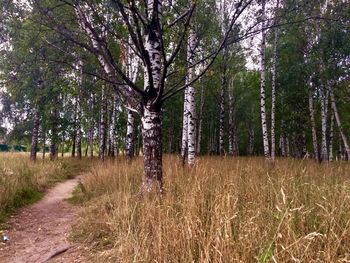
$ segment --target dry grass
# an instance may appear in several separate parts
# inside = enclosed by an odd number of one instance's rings
[[[70,159],[60,160],[56,162],[38,160],[36,163],[30,162],[28,153],[0,153],[0,222],[4,220],[8,214],[12,212],[17,208],[36,201],[41,197],[45,189],[52,185],[54,183],[74,176],[86,168],[86,163],[81,162]]]
[[[75,193],[78,198],[88,199],[79,224],[74,227],[73,238],[94,248],[96,252],[96,262],[350,262],[350,165],[346,163],[334,163],[328,166],[316,164],[312,161],[290,160],[278,160],[274,166],[259,158],[226,158],[206,157],[200,158],[196,167],[192,169],[182,167],[181,163],[175,156],[166,156],[164,164],[166,195],[161,198],[154,196],[140,202],[134,197],[139,188],[142,171],[142,161],[137,159],[131,166],[122,161],[110,162],[96,166],[92,172],[85,178],[82,191]]]

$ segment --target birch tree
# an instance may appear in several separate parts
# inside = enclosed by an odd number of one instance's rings
[[[266,159],[270,158],[270,153],[268,135],[267,125],[266,108],[266,66],[265,62],[266,42],[266,25],[265,18],[266,20],[265,11],[265,0],[261,0],[261,33],[260,56],[260,64],[261,82],[260,95],[261,109],[260,107],[261,115],[262,131],[263,137],[263,141],[264,153]]]

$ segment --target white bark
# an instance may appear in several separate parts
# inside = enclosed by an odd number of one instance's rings
[[[185,91],[184,98],[183,117],[182,137],[181,150],[181,156],[183,160],[185,160],[186,152],[187,152],[188,138],[188,110],[187,112],[188,104],[188,88],[186,88]]]
[[[321,160],[324,161],[328,161],[327,136],[327,105],[327,98],[325,90],[325,87],[322,86],[321,89],[321,134],[321,143],[322,141],[321,148]]]
[[[204,106],[204,88],[202,87],[201,91],[200,106],[199,110],[200,110],[198,118],[199,123],[198,124],[198,130],[197,141],[196,150],[197,154],[200,154],[201,150],[202,131],[203,116]]]
[[[272,76],[271,105],[271,159],[274,160],[275,158],[276,145],[275,138],[275,118],[276,98],[276,92],[277,72],[277,54],[278,38],[279,32],[277,26],[274,30],[274,40],[273,55]],[[277,7],[275,8],[278,8],[279,2],[278,0],[277,2]],[[276,16],[275,19],[276,21]]]
[[[195,93],[195,89],[192,84],[188,88],[187,98],[188,100],[187,110],[188,116],[188,164],[193,165],[195,161],[196,147],[196,114]],[[187,76],[186,81],[189,81],[193,79],[195,73],[194,70],[194,52],[196,41],[195,33],[191,29],[190,31],[188,41],[187,59],[188,65],[188,72]]]
[[[265,158],[270,158],[270,153],[268,135],[267,127],[266,108],[266,67],[265,60],[266,44],[266,40],[265,17],[265,0],[262,0],[262,10],[261,35],[260,58],[260,62],[261,84],[260,94],[261,110],[261,118],[262,128],[263,142],[264,152]]]
[[[224,65],[223,74],[222,72],[221,81],[220,101],[220,107],[219,126],[219,150],[220,156],[223,156],[225,152],[224,147],[224,130],[225,110],[225,99],[226,79],[226,65]]]
[[[105,157],[106,139],[106,130],[105,132],[106,126],[105,120],[106,118],[106,110],[105,95],[105,91],[103,86],[102,88],[101,104],[100,115],[100,126],[99,151],[99,159],[103,161]]]
[[[333,161],[334,157],[333,151],[334,137],[334,114],[332,110],[331,113],[331,117],[330,126],[329,143],[329,161]]]
[[[132,111],[128,110],[127,120],[127,124],[126,143],[126,154],[128,158],[132,158],[134,155],[134,115]]]
[[[347,157],[348,161],[350,158],[350,150],[348,142],[343,130],[339,114],[337,108],[335,98],[332,90],[330,95],[331,97],[331,99],[332,107],[336,121],[338,128],[340,134],[345,148],[345,150]]]

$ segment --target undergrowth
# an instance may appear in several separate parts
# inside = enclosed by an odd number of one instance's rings
[[[85,205],[78,224],[73,228],[72,239],[77,242],[82,242],[96,252],[95,262],[350,262],[350,165],[344,162],[337,162],[326,165],[320,165],[310,160],[278,159],[275,164],[267,163],[261,158],[233,158],[201,157],[194,168],[183,167],[180,161],[174,156],[165,156],[164,161],[164,179],[166,194],[162,196],[149,196],[140,201],[135,196],[139,189],[142,172],[142,159],[137,159],[130,165],[121,160],[97,165],[89,172],[75,192],[75,201]]]

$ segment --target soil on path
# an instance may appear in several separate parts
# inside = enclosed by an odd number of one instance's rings
[[[79,178],[75,178],[56,185],[54,188],[50,189],[43,199],[39,202],[21,209],[9,222],[9,230],[6,232],[9,237],[10,241],[4,244],[0,243],[0,263],[19,263],[64,262],[89,262],[85,256],[84,249],[73,246],[69,243],[67,239],[72,225],[76,219],[78,213],[77,208],[66,202],[67,198],[71,197],[73,189],[79,183]]]

